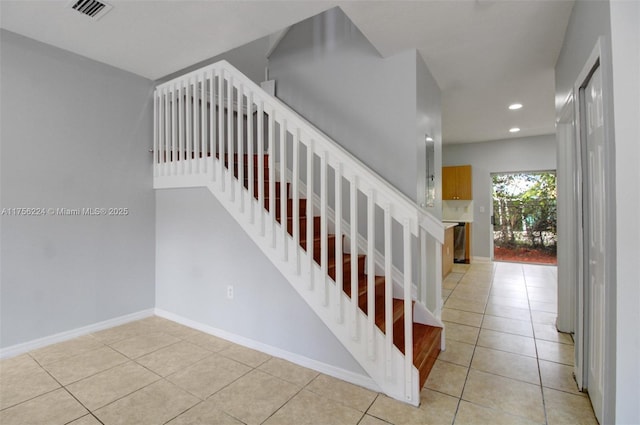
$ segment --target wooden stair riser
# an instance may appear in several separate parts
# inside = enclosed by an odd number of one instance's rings
[[[307,229],[307,217],[301,215],[298,225],[299,229],[300,241],[306,241]],[[321,218],[316,215],[313,219],[314,238],[320,238]],[[290,235],[294,234],[293,233],[294,220],[291,218],[287,218],[287,230]],[[315,251],[315,245],[314,247],[314,253]]]
[[[242,161],[245,166],[248,166],[249,162],[252,162],[254,167],[258,167],[260,163],[260,157],[262,156],[263,160],[263,165],[268,167],[268,160],[269,156],[265,153],[264,155],[254,154],[251,161],[248,154],[243,154],[243,159]],[[232,162],[235,164],[239,164],[240,162],[239,156],[236,152],[234,155],[233,153],[233,158]],[[224,158],[224,163],[225,167],[228,167],[229,161],[229,155],[225,153]],[[216,153],[216,158],[219,158],[219,154]]]
[[[441,350],[441,344],[442,328],[429,326],[418,324],[414,324],[413,332],[414,338],[414,366],[418,369],[420,380],[419,385],[421,389],[424,385],[430,372],[434,365]]]
[[[306,217],[307,211],[307,199],[299,199],[298,206],[298,217]],[[287,199],[287,218],[292,220],[293,216],[293,209],[294,201],[291,199]],[[276,206],[276,220],[281,223],[281,203],[277,201]],[[264,207],[268,210],[268,206]],[[280,201],[280,198],[277,199]]]
[[[323,244],[321,236],[315,236],[313,243],[313,254],[315,262],[319,265],[321,265],[321,261],[322,249]],[[333,234],[329,234],[327,237],[327,258],[331,261],[335,261],[336,249],[336,236]],[[306,239],[304,242],[306,251]]]
[[[413,363],[419,371],[421,389],[424,384],[440,351],[441,328],[413,323]],[[405,337],[404,332],[404,301],[400,299],[392,299],[392,309],[393,343],[403,354]],[[382,332],[386,333],[385,277],[375,276],[375,316],[374,320],[376,325]],[[367,314],[368,308],[368,277],[365,273],[366,261],[366,256],[358,255],[357,265],[358,287],[358,304],[363,313]],[[336,235],[328,233],[326,242],[328,263],[327,267],[329,278],[336,280]],[[299,199],[299,231],[300,245],[306,252],[307,246],[307,199]],[[322,249],[321,224],[320,217],[314,217],[313,236],[314,260],[320,266]],[[248,189],[248,172],[249,162],[253,162],[254,182],[254,197],[258,199],[258,168],[260,164],[260,155],[254,155],[252,161],[244,155],[244,187]],[[342,260],[343,278],[343,291],[351,298],[351,273],[352,263],[350,254],[345,253]],[[270,207],[269,192],[269,170],[268,155],[263,155],[264,185],[264,207],[268,212]],[[281,182],[275,182],[275,196],[276,220],[281,223]],[[289,234],[293,235],[293,199],[287,199],[287,230]],[[234,174],[237,179],[239,173],[239,163],[237,153],[234,157]],[[287,183],[286,190],[287,198],[290,192],[290,183]],[[229,167],[226,160],[224,166]]]
[[[343,277],[351,274],[352,263],[352,259],[350,254],[343,254],[342,268],[343,272]],[[339,261],[335,258],[328,257],[328,264],[327,268],[329,276],[335,281],[336,279],[336,272],[337,266],[336,261]],[[357,262],[357,272],[359,276],[364,275],[365,271],[366,261],[366,256],[362,255],[358,255]]]
[[[263,188],[263,195],[266,202],[270,197],[270,182],[265,180]],[[274,190],[276,200],[279,200],[282,194],[281,189],[281,182],[274,182],[275,192]],[[259,189],[257,183],[254,187],[254,198],[258,200],[259,194]],[[286,190],[285,195],[288,197],[290,187],[290,183],[286,183]],[[268,203],[265,203],[265,207],[268,207]]]
[[[243,168],[243,176],[245,187],[248,181],[249,175],[249,168],[246,164]],[[263,174],[266,180],[268,179],[269,173],[269,167],[266,163],[263,168]],[[234,164],[234,177],[239,178],[239,164]],[[259,175],[259,166],[254,166],[253,173],[254,179],[257,179]],[[225,165],[227,169],[229,167]]]

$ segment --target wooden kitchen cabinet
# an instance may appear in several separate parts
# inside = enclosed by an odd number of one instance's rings
[[[442,168],[442,186],[443,200],[472,200],[472,174],[471,165],[465,165],[461,166],[450,166]]]
[[[454,229],[455,228],[451,227],[445,230],[445,238],[444,243],[442,246],[442,272],[443,278],[447,276],[451,271],[454,263]]]

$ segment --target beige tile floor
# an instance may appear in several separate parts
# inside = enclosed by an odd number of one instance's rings
[[[115,424],[133,425],[144,424],[197,425],[214,424],[364,424],[596,424],[587,395],[578,392],[572,377],[573,343],[571,337],[555,331],[556,268],[552,267],[501,263],[480,263],[470,266],[456,265],[443,284],[447,348],[438,359],[421,395],[421,407],[415,408],[381,395],[157,317],[149,318],[44,348],[0,362],[0,425],[71,424],[76,425]]]

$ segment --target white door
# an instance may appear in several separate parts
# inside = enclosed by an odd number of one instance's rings
[[[583,138],[585,153],[583,166],[585,228],[584,242],[585,252],[585,314],[587,337],[585,343],[585,358],[587,369],[586,386],[597,418],[602,424],[603,416],[603,386],[605,353],[604,348],[605,302],[605,266],[605,179],[604,160],[605,144],[602,91],[602,79],[600,67],[597,67],[584,87],[581,91],[583,125]]]

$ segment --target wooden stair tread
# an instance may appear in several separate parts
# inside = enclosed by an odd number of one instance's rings
[[[442,328],[430,326],[413,322],[413,364],[419,371],[421,389],[439,354]],[[241,161],[244,169],[244,188],[249,188],[249,167],[253,165],[254,189],[254,198],[258,200],[258,179],[260,163],[262,162],[264,182],[264,210],[270,210],[269,154],[254,154],[252,158],[247,154],[240,156],[235,152],[232,159],[234,166],[234,176],[238,178]],[[385,296],[385,276],[375,276],[374,289],[375,324],[384,334],[386,331]],[[404,300],[395,298],[392,301],[393,344],[404,354]],[[358,283],[357,288],[358,306],[365,315],[368,309],[368,277],[365,272],[366,262],[366,255],[357,254],[357,269]],[[336,282],[337,260],[335,253],[337,235],[329,233],[326,238],[328,263],[327,270],[330,277]],[[302,249],[307,250],[307,199],[299,198],[299,242]],[[313,216],[313,256],[317,264],[321,263],[321,250],[323,245],[320,216]],[[351,270],[352,264],[351,253],[343,253],[343,292],[351,298]],[[293,235],[293,199],[289,198],[291,183],[287,182],[285,196],[287,196],[286,213],[288,234]],[[281,198],[283,191],[281,182],[277,180],[274,184],[275,192],[275,217],[278,223],[282,223]],[[224,166],[229,169],[229,154],[224,154]]]
[[[414,366],[418,369],[420,378],[420,388],[423,387],[434,364],[440,352],[442,328],[417,323],[413,323]]]

